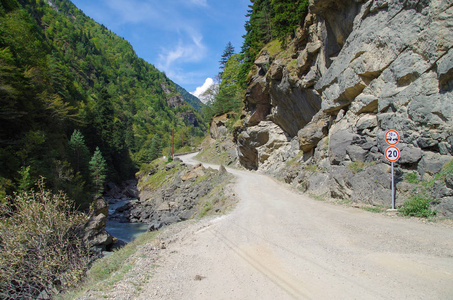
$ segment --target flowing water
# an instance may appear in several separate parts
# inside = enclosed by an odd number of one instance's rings
[[[108,220],[106,226],[106,231],[115,237],[128,243],[134,240],[139,235],[147,231],[148,225],[140,223],[121,223],[117,221]],[[117,208],[122,206],[131,201],[138,201],[136,200],[124,200],[113,204],[109,204],[109,214],[113,214]]]

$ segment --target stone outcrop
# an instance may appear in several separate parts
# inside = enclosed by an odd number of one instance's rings
[[[224,114],[214,117],[210,125],[209,132],[209,137],[204,140],[201,146],[201,151],[197,156],[200,161],[208,161],[216,164],[230,166],[238,166],[238,155],[235,142],[234,144],[233,133],[237,127],[240,127],[241,121],[237,119],[236,114],[233,113],[229,114]],[[232,124],[232,129],[228,128],[229,124]]]
[[[383,136],[387,130],[395,129],[402,135],[398,146],[401,151],[401,160],[396,164],[397,170],[398,205],[402,203],[417,190],[405,180],[406,175],[415,173],[419,179],[434,182],[438,189],[428,193],[440,215],[452,217],[452,188],[442,168],[453,159],[453,2],[445,0],[399,1],[395,0],[361,1],[311,0],[308,16],[287,48],[276,50],[275,42],[265,47],[258,57],[250,74],[245,103],[244,125],[237,139],[240,161],[245,167],[273,173],[309,192],[350,199],[377,205],[389,205],[390,197],[389,164],[383,154],[387,146]],[[280,132],[275,144],[268,141],[269,132]]]
[[[113,236],[108,233],[105,229],[106,224],[108,215],[108,203],[104,198],[100,197],[94,201],[93,213],[89,220],[85,226],[84,231],[84,237],[85,242],[89,245],[93,251],[99,254],[103,251],[105,251],[110,248],[114,244],[114,240]]]

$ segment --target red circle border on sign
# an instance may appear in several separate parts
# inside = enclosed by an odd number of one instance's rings
[[[384,137],[387,143],[388,144],[392,146],[397,145],[395,144],[399,144],[398,143],[400,139],[400,136],[398,132],[395,130],[388,130],[385,134],[385,136]],[[387,134],[390,132],[394,132],[397,136],[398,137],[396,143],[391,143],[387,140]]]
[[[394,146],[389,146],[391,147],[386,148],[385,153],[384,153],[387,160],[391,162],[395,162],[399,160],[401,155],[401,153],[399,149],[400,148],[398,148]],[[398,156],[394,159],[389,158],[387,155],[387,153],[389,149],[396,149],[398,153]]]

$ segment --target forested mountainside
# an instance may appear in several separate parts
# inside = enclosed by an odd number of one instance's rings
[[[84,198],[92,183],[88,163],[97,146],[105,161],[109,180],[119,180],[133,176],[139,165],[150,161],[170,143],[172,128],[180,136],[202,136],[205,126],[197,111],[182,98],[185,92],[152,65],[137,57],[131,45],[126,41],[86,16],[68,0],[1,0],[0,6],[0,193],[4,195],[18,189],[26,189],[40,176],[44,176],[49,186],[67,191],[71,197]],[[193,99],[188,99],[198,110],[201,105]]]

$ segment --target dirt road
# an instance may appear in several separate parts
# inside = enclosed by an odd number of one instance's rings
[[[178,242],[171,244],[159,262],[160,267],[143,289],[139,299],[352,299],[453,299],[453,229],[450,225],[423,222],[367,212],[359,209],[339,206],[315,200],[291,190],[281,183],[260,174],[228,169],[237,177],[236,194],[241,199],[235,210],[228,215],[204,221],[187,229]],[[186,162],[192,162],[193,154],[182,158]]]

